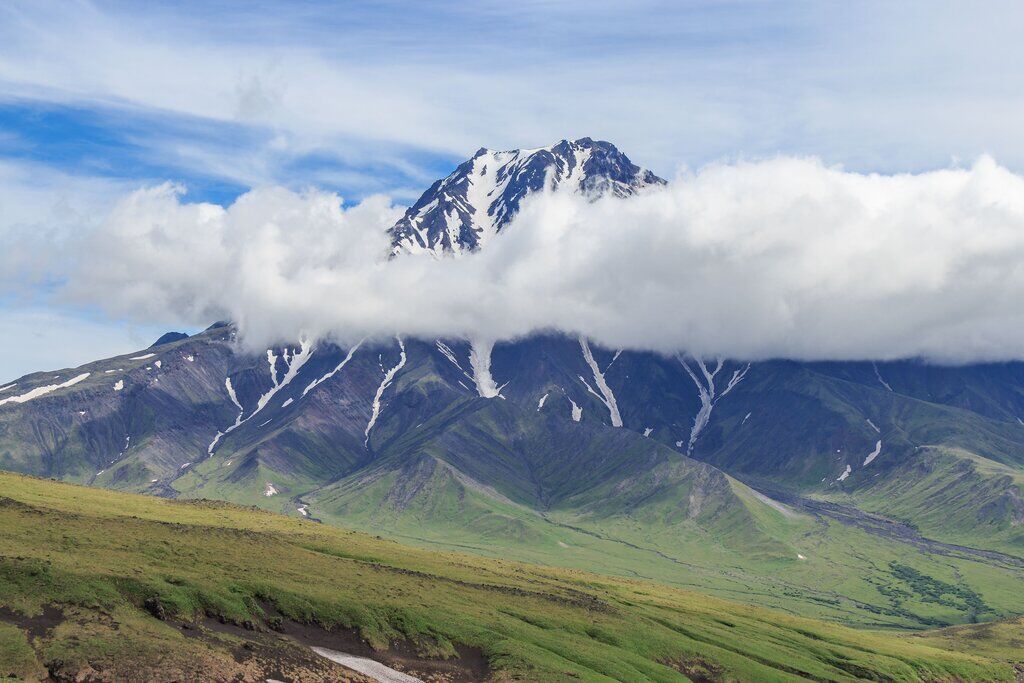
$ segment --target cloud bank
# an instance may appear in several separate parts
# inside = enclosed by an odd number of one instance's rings
[[[668,187],[631,199],[590,200],[558,191],[533,196],[506,230],[480,253],[457,259],[404,256],[389,261],[386,231],[401,212],[380,196],[347,208],[336,195],[316,190],[299,193],[280,188],[254,189],[227,207],[185,201],[180,186],[162,185],[128,194],[73,250],[74,265],[63,295],[137,321],[177,319],[198,326],[223,317],[238,322],[244,339],[254,345],[297,339],[299,334],[351,342],[366,336],[464,337],[498,341],[549,330],[585,335],[603,346],[748,359],[885,359],[921,357],[940,362],[1024,359],[1024,178],[984,157],[970,167],[894,176],[854,174],[811,159],[785,157],[757,162],[712,165],[677,177]]]

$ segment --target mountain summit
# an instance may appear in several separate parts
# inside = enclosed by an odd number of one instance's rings
[[[470,159],[460,165],[448,176],[434,183],[390,230],[393,253],[463,254],[477,250],[511,221],[525,196],[544,187],[562,188],[596,197],[610,193],[619,197],[629,196],[646,187],[665,184],[665,180],[637,166],[611,143],[585,137],[574,141],[564,140],[547,147],[532,149],[497,151],[482,148]]]

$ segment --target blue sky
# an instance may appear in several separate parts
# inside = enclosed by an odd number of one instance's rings
[[[817,156],[850,169],[888,173],[945,167],[990,153],[1011,170],[1024,170],[1024,71],[1024,10],[1019,2],[833,2],[701,1],[575,2],[174,2],[11,2],[0,5],[0,247],[29,232],[44,245],[91,224],[116,197],[141,186],[171,181],[185,185],[188,199],[226,204],[250,187],[325,187],[352,201],[380,192],[403,204],[479,147],[540,146],[565,137],[589,136],[611,140],[642,165],[670,178],[680,166],[781,154]],[[61,367],[144,345],[178,320],[116,320],[51,299],[45,286],[24,287],[24,258],[17,269],[0,263],[0,381],[36,369]]]

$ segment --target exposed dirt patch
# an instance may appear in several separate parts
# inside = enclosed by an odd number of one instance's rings
[[[325,659],[303,646],[275,633],[268,633],[252,621],[242,626],[207,618],[199,623],[179,623],[182,634],[188,638],[201,640],[215,649],[229,652],[233,662],[219,665],[220,670],[234,673],[215,680],[251,681],[263,682],[267,679],[290,682],[295,681],[314,683],[341,681],[356,683],[372,683],[371,679]],[[206,675],[191,677],[186,675],[181,678],[167,680],[214,680]]]
[[[26,513],[41,515],[43,511],[35,507],[21,501],[4,496],[0,496],[0,509],[13,510]]]
[[[295,646],[293,653],[277,647],[271,651],[255,651],[247,658],[237,661],[209,654],[192,654],[187,658],[170,658],[152,662],[147,666],[140,666],[138,662],[120,663],[111,666],[89,665],[70,666],[59,663],[50,667],[51,680],[58,683],[263,683],[268,679],[291,682],[314,683],[372,683],[369,679],[310,653],[315,659],[303,659],[302,649]]]
[[[138,660],[121,658],[115,661],[89,662],[52,660],[45,663],[49,681],[56,683],[169,683],[173,682],[262,683],[269,678],[284,681],[301,681],[305,683],[328,683],[339,681],[350,683],[371,683],[370,679],[320,657],[305,647],[277,637],[241,643],[220,640],[189,624],[181,633],[204,641],[202,645],[187,648],[179,652],[169,652],[155,659]],[[68,613],[55,606],[46,605],[40,614],[28,616],[5,607],[0,607],[0,620],[25,630],[31,639],[49,638],[56,627],[76,618],[74,610]],[[107,616],[98,619],[114,635],[120,626]],[[259,634],[247,631],[242,627],[226,627],[251,637]]]
[[[360,635],[357,629],[337,628],[329,630],[317,624],[307,624],[283,617],[272,604],[264,602],[262,606],[267,615],[266,621],[235,624],[208,617],[198,624],[181,624],[185,637],[208,638],[220,634],[243,640],[243,644],[232,649],[232,654],[240,664],[255,659],[274,657],[282,664],[276,675],[268,673],[267,677],[285,681],[298,680],[292,668],[296,666],[306,667],[311,658],[331,664],[308,648],[316,646],[374,660],[394,669],[414,676],[430,683],[474,683],[486,680],[490,672],[488,661],[481,649],[462,645],[454,645],[458,656],[450,659],[421,658],[414,644],[407,641],[392,642],[386,651],[375,651]],[[297,659],[281,660],[278,650],[299,651],[303,655]]]
[[[356,629],[335,629],[328,631],[316,625],[309,625],[285,619],[281,626],[282,632],[288,637],[306,646],[317,646],[379,661],[389,667],[414,676],[430,683],[474,683],[485,680],[490,672],[488,662],[481,649],[458,645],[454,646],[459,657],[447,660],[419,658],[414,644],[405,641],[392,642],[387,651],[375,651],[360,637]]]
[[[0,621],[12,624],[27,631],[30,638],[44,637],[57,626],[65,621],[65,616],[62,610],[51,605],[47,605],[42,608],[42,613],[34,616],[27,616],[6,607],[0,606]]]
[[[695,683],[718,683],[725,680],[723,668],[702,658],[685,658],[687,659],[667,660],[661,662],[678,671]]]

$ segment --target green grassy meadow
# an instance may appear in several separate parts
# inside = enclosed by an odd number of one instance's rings
[[[969,647],[965,643],[988,640],[984,633],[950,630],[913,634],[858,629],[731,601],[654,582],[411,547],[377,537],[270,512],[212,501],[171,501],[0,473],[0,658],[7,673],[26,680],[42,679],[48,672],[92,671],[98,680],[167,680],[200,664],[229,681],[243,664],[256,677],[258,664],[246,659],[242,636],[206,634],[200,619],[212,618],[261,630],[273,619],[282,618],[330,631],[353,629],[378,652],[404,645],[429,658],[455,657],[463,646],[479,649],[489,664],[490,681],[671,681],[1014,680],[1012,641],[1024,636],[1020,622],[1006,621],[990,628],[991,647]]]

